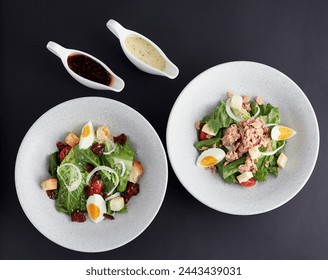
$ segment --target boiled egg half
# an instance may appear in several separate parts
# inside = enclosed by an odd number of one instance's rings
[[[100,222],[104,219],[104,215],[102,214],[106,213],[106,203],[102,196],[98,194],[96,194],[89,196],[89,198],[87,200],[87,209],[88,215],[91,220],[96,223]]]
[[[222,161],[224,158],[226,154],[225,153],[222,149],[218,148],[211,148],[202,152],[199,156],[196,162],[196,165],[199,167],[208,167],[213,166]]]
[[[271,131],[271,138],[274,140],[286,140],[292,137],[296,134],[296,131],[291,128],[285,126],[279,125],[277,125],[273,127]]]
[[[82,129],[81,135],[80,137],[79,148],[82,149],[86,149],[90,147],[93,143],[95,139],[95,132],[92,123],[89,121]]]

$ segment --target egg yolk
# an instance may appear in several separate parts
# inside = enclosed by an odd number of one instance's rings
[[[91,130],[89,125],[87,125],[83,130],[82,135],[83,137],[87,137],[90,133],[90,129]]]
[[[289,138],[293,135],[293,131],[289,128],[288,127],[280,126],[279,129],[280,135],[279,133],[278,140],[285,140]]]
[[[100,210],[98,206],[94,204],[89,204],[87,207],[88,213],[90,217],[90,218],[94,220],[98,218],[100,214]]]
[[[215,165],[217,161],[215,157],[211,156],[205,156],[201,161],[201,165],[204,166],[210,166]]]

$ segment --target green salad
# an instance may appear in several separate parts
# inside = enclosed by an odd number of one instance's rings
[[[286,140],[290,138],[296,134],[295,130],[280,124],[281,122],[279,108],[269,103],[265,104],[259,95],[253,100],[248,96],[237,95],[229,92],[227,100],[221,100],[215,109],[208,115],[204,116],[201,120],[196,122],[197,135],[198,140],[194,145],[200,154],[196,162],[197,167],[209,169],[214,173],[218,171],[224,180],[229,184],[237,183],[245,187],[252,187],[258,182],[268,181],[269,173],[278,176],[279,169],[285,168],[288,158],[283,152],[286,145]]]
[[[93,222],[97,223],[101,221],[105,218],[114,219],[115,213],[125,213],[127,210],[127,204],[131,197],[139,193],[139,180],[143,172],[142,164],[135,160],[135,152],[129,143],[125,134],[121,134],[117,136],[113,136],[107,126],[101,126],[95,131],[91,122],[88,122],[83,128],[79,138],[74,132],[69,132],[64,142],[57,142],[57,151],[50,155],[48,170],[51,177],[41,182],[41,186],[50,198],[55,200],[56,209],[71,216],[71,220],[77,222],[82,222],[86,221],[86,214]]]

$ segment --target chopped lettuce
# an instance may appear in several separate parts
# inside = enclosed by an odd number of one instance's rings
[[[60,165],[59,152],[53,152],[49,157],[48,171],[52,178],[57,178],[57,167]]]
[[[254,179],[257,181],[267,181],[269,173],[273,174],[274,176],[278,176],[278,170],[277,159],[280,154],[281,154],[282,150],[279,150],[276,154],[268,156],[261,156],[258,160],[256,166],[257,164],[257,171],[254,175]],[[285,141],[276,141],[272,140],[271,143],[272,150],[274,150],[280,147],[285,144]]]
[[[131,147],[128,142],[124,142],[126,144],[122,145],[117,144],[115,150],[112,154],[108,155],[103,155],[101,158],[102,162],[113,169],[117,172],[120,178],[120,182],[118,187],[117,188],[118,192],[123,192],[127,186],[128,180],[135,154],[134,150]],[[122,170],[122,166],[119,162],[123,162],[125,166],[125,171],[123,175],[124,176],[121,176]]]
[[[82,172],[82,179],[81,183],[77,189],[70,192],[65,186],[65,184],[69,183],[75,180],[76,172],[69,166],[65,166],[61,168],[61,176],[58,176],[59,184],[59,188],[57,197],[56,202],[56,208],[58,211],[70,214],[77,209],[84,211],[86,211],[86,195],[84,191],[85,184],[85,180],[87,176],[87,172]],[[62,162],[61,165],[67,163],[71,163],[77,165],[74,155],[74,149],[72,149]]]
[[[117,189],[118,192],[123,192],[127,186],[128,180],[135,154],[135,152],[127,142],[123,145],[117,144],[115,150],[109,155],[105,155],[99,156],[93,153],[90,148],[86,149],[81,149],[77,146],[73,147],[69,153],[59,165],[56,165],[56,153],[52,154],[50,158],[51,166],[51,171],[52,173],[55,167],[57,176],[57,167],[66,163],[71,163],[79,167],[82,175],[82,179],[81,183],[75,191],[68,191],[64,184],[71,184],[76,178],[76,171],[69,166],[63,166],[60,170],[60,176],[58,176],[59,186],[58,195],[56,201],[56,210],[69,214],[78,209],[86,212],[86,202],[87,198],[84,190],[86,183],[86,179],[88,175],[86,171],[87,166],[91,165],[95,167],[103,165],[107,166],[115,170],[118,175],[120,180]],[[107,192],[111,191],[114,187],[113,178],[114,175],[103,170],[99,171],[103,184],[103,190]],[[123,166],[119,163],[122,162],[125,166],[125,171],[122,177]]]
[[[266,124],[280,124],[280,120],[279,109],[278,107],[275,107],[270,104],[266,105],[260,105],[260,113],[258,117],[262,119]]]
[[[220,129],[223,128],[227,128],[230,124],[234,123],[234,120],[230,118],[226,112],[225,105],[226,107],[226,102],[222,100],[220,103],[214,110],[211,114],[209,120],[206,122],[210,129],[212,130],[213,134],[217,134]]]
[[[218,164],[217,165],[218,170],[220,174],[221,174],[223,178],[227,183],[231,184],[236,182],[236,175],[240,174],[239,173],[238,168],[240,165],[245,163],[246,158],[245,154],[244,156],[226,165],[223,164],[227,161],[224,160]]]

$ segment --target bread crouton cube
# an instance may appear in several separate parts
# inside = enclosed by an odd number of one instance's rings
[[[133,183],[137,183],[143,173],[143,168],[140,162],[133,162],[131,171],[128,180]]]
[[[258,148],[259,147],[254,147],[250,149],[249,150],[248,152],[252,160],[255,160],[259,158],[261,154],[261,153]]]
[[[242,183],[247,181],[251,178],[253,178],[253,173],[249,171],[245,172],[244,172],[239,175],[236,177],[239,183]]]
[[[44,191],[52,190],[57,189],[58,182],[56,178],[49,178],[41,182],[41,186]]]
[[[79,142],[79,137],[77,135],[72,132],[68,133],[68,134],[65,139],[65,143],[72,147],[76,146]]]
[[[285,167],[288,160],[287,156],[283,153],[281,153],[278,158],[277,160],[277,164],[280,168],[284,168]]]
[[[106,126],[100,126],[96,131],[96,137],[99,142],[103,142],[108,140],[110,137],[110,131],[108,127]]]

